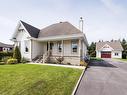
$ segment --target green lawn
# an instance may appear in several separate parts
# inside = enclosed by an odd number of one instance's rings
[[[78,80],[82,71],[83,70],[77,69],[68,68],[60,67],[39,65],[25,64],[19,64],[15,65],[0,65],[0,95],[71,95],[72,92],[74,87],[75,87],[76,83]]]
[[[123,62],[127,62],[127,59],[116,58],[112,59],[115,60]]]

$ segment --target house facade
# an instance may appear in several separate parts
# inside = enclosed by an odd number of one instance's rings
[[[108,42],[110,41],[102,42],[97,42],[96,45],[96,57],[101,58],[122,58],[122,53],[123,49],[121,44],[120,41],[115,40],[115,41]]]
[[[0,42],[0,52],[7,52],[12,51],[14,46],[9,44],[7,44]]]
[[[88,45],[87,40],[85,36],[85,34],[68,22],[62,22],[51,25],[42,29],[39,29],[33,26],[22,21],[19,21],[19,22],[13,35],[11,40],[14,42],[15,46],[19,46],[22,56],[30,61],[36,62],[37,63],[56,62],[59,57],[62,57],[63,59],[63,63],[68,64],[66,63],[70,63],[74,65],[79,65],[80,61],[86,56],[87,52],[87,47]]]

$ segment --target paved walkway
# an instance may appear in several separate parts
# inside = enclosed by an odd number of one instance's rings
[[[108,60],[107,59],[103,62],[94,62],[90,64],[90,68],[88,68],[84,75],[82,80],[77,90],[76,95],[127,95],[127,63],[120,62]]]
[[[86,68],[83,66],[78,66],[68,65],[56,64],[50,64],[46,63],[48,64],[38,63],[29,63],[27,64],[32,64],[43,65],[56,66],[64,67],[71,68],[84,69]]]

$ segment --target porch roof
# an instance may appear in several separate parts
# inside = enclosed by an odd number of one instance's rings
[[[63,40],[76,39],[84,39],[84,36],[86,35],[80,34],[75,34],[71,35],[65,35],[55,36],[49,37],[37,38],[38,39],[31,37],[28,39],[32,39],[38,41],[54,41]]]

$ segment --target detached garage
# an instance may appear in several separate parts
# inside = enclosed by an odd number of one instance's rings
[[[102,42],[97,42],[96,45],[96,57],[101,58],[122,58],[122,53],[123,49],[121,45],[120,41],[115,41],[117,40],[113,41],[109,42],[110,41]]]

